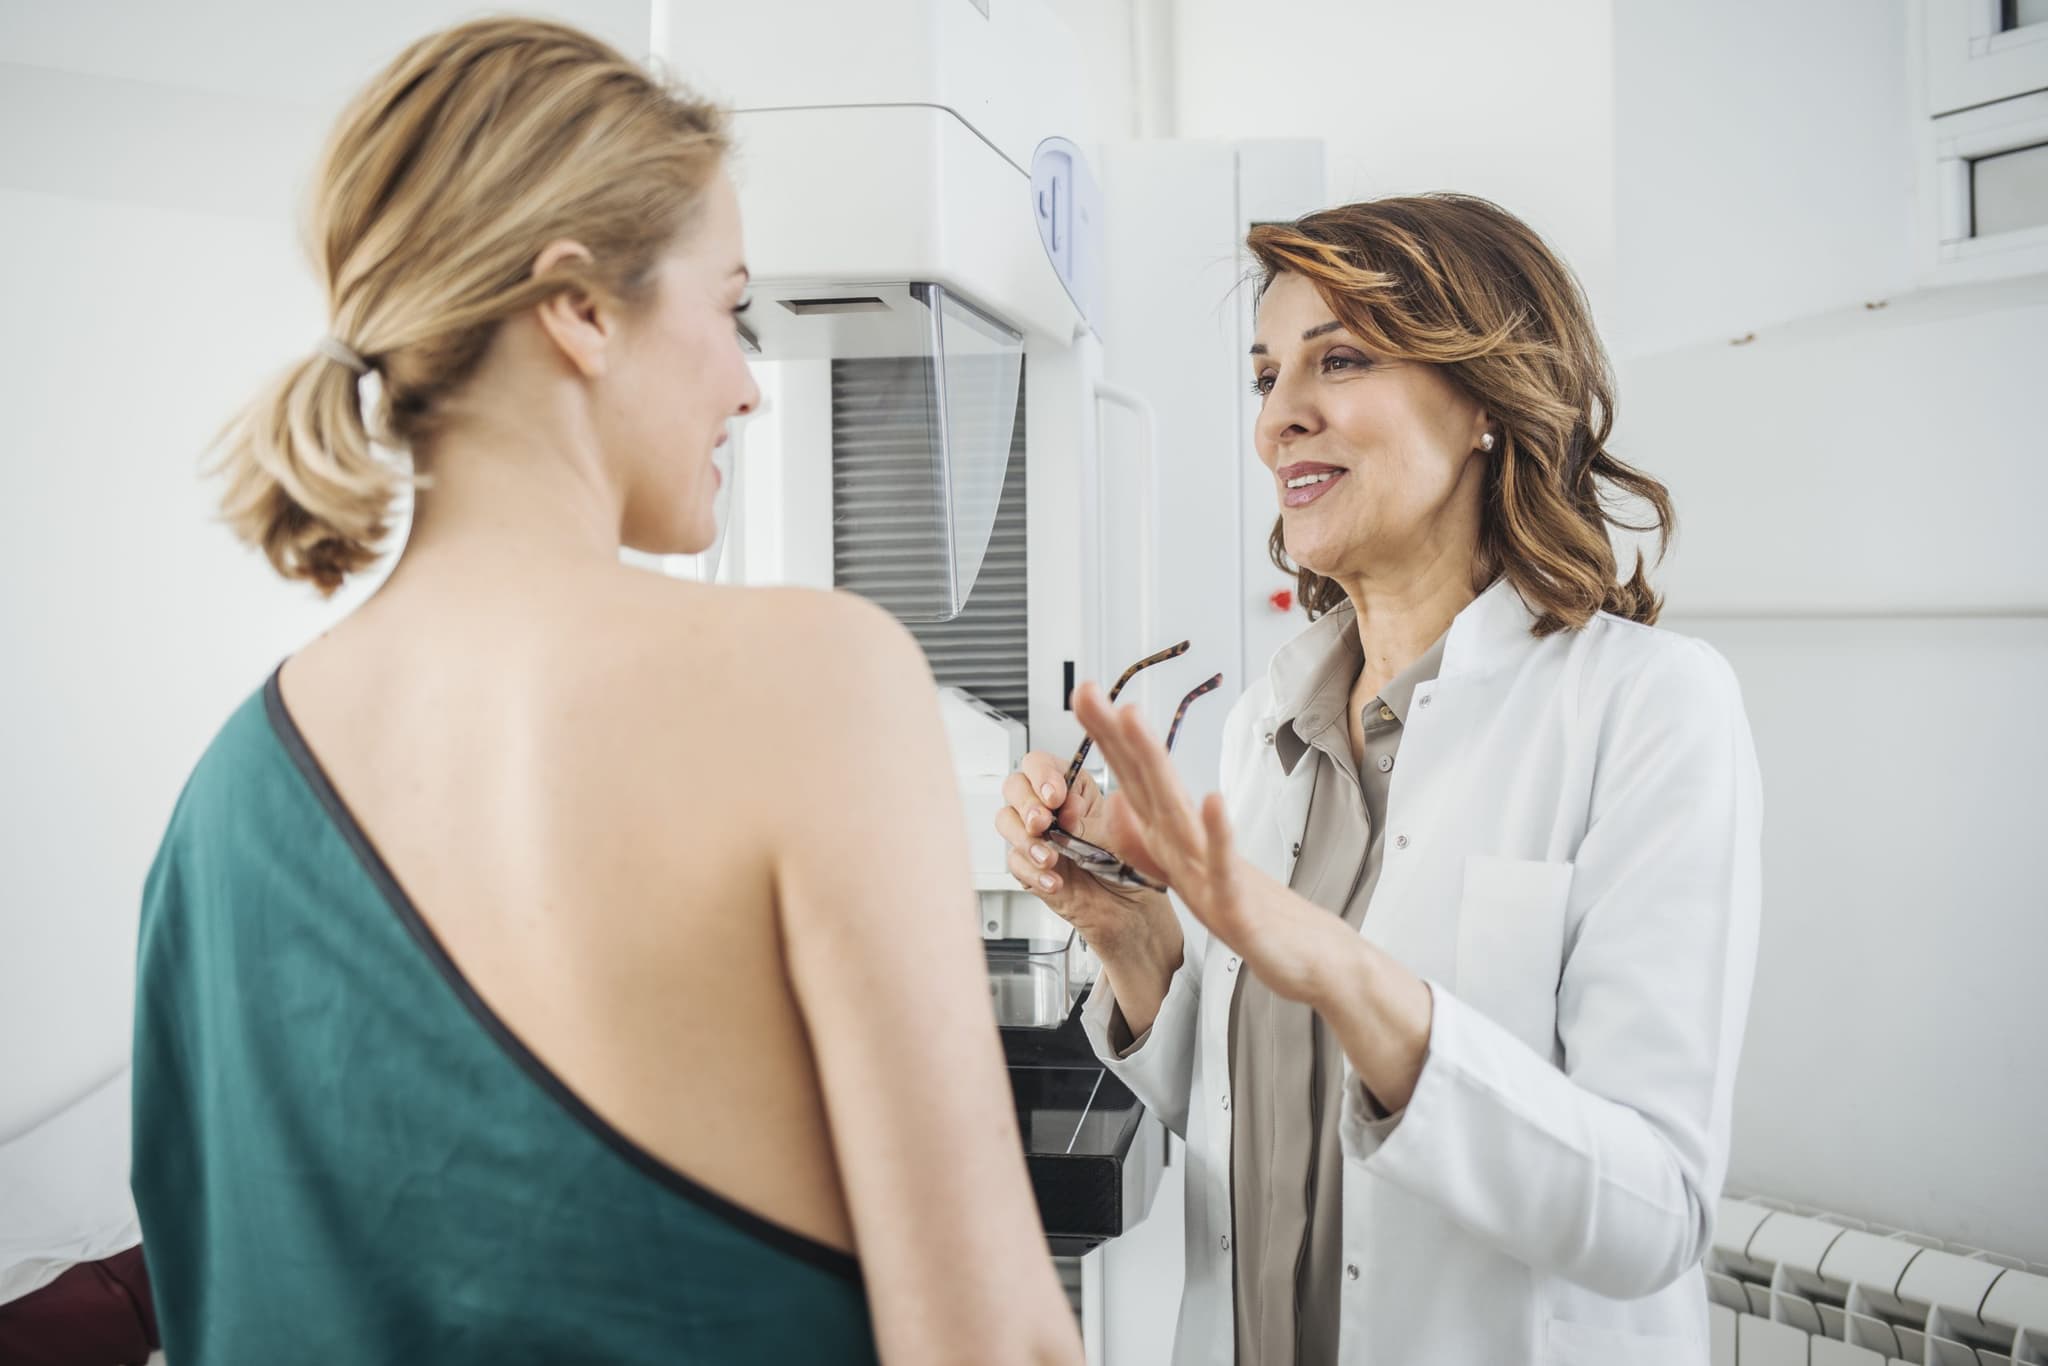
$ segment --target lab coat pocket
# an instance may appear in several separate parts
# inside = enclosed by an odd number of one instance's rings
[[[1569,1320],[1553,1320],[1548,1323],[1547,1351],[1542,1360],[1549,1366],[1653,1366],[1693,1366],[1706,1360],[1705,1344],[1688,1339],[1639,1333]]]
[[[1515,1035],[1544,1057],[1553,1056],[1556,1022],[1556,995],[1561,972],[1566,909],[1573,869],[1571,864],[1473,855],[1467,859],[1459,909],[1456,992],[1460,998]]]

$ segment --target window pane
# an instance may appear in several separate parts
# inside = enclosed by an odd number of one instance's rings
[[[1972,162],[1973,235],[1980,237],[2048,225],[2048,142]]]
[[[2000,11],[2000,30],[2007,31],[2034,24],[2048,23],[2048,0],[2001,0]]]

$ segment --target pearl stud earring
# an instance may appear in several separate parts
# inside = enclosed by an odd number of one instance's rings
[[[1480,439],[1480,448],[1484,451],[1489,452],[1493,451],[1496,445],[1496,438],[1492,432],[1485,432]]]

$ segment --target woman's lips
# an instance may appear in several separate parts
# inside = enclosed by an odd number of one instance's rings
[[[1304,507],[1325,495],[1348,475],[1349,471],[1339,467],[1305,463],[1288,466],[1276,471],[1281,487],[1281,505],[1285,508]]]

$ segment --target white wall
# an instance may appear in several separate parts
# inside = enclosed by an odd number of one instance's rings
[[[0,625],[16,663],[0,680],[6,723],[0,769],[0,864],[9,871],[0,924],[0,1037],[41,1042],[0,1051],[0,1137],[11,1133],[88,1089],[127,1059],[134,930],[143,873],[184,775],[215,727],[278,658],[329,614],[274,582],[217,527],[198,475],[199,454],[212,433],[269,369],[321,331],[321,306],[282,223],[0,188],[0,211],[9,225],[0,288],[33,327],[12,326],[0,338],[0,373],[7,375],[11,483],[20,515],[0,545]]]
[[[2048,359],[2048,277],[1914,293],[1913,101],[1903,3],[1830,0],[1798,5],[1689,1],[1617,8],[1618,237],[1623,325],[1616,449],[1670,483],[1679,512],[1680,540],[1659,581],[1669,594],[1667,624],[1707,638],[1727,653],[1744,685],[1765,782],[1765,910],[1753,1009],[1736,1098],[1731,1185],[2037,1261],[2048,1260],[2048,1093],[2042,1092],[2037,967],[2048,955],[2039,775],[2048,761],[2048,547],[2037,512],[2048,500],[2036,391]]]
[[[1659,351],[1710,338],[1718,340],[1891,293],[1912,283],[1912,169],[1905,0],[1723,0],[1615,5],[1613,53],[1618,293],[1607,341],[1618,354]]]
[[[2048,363],[2048,280],[1903,295],[1880,314],[1858,308],[1765,332],[1741,349],[1715,342],[1622,363],[1619,448],[1670,482],[1680,515],[1680,541],[1664,573],[1672,624],[1720,645],[1741,677],[1756,734],[1766,792],[1765,912],[1755,998],[1737,1095],[1731,1181],[1739,1187],[2038,1261],[2048,1260],[2048,1094],[2041,1090],[2037,966],[2048,959],[2048,903],[2039,776],[2048,764],[2048,545],[2037,516],[2048,495],[2033,382]]]
[[[1795,611],[2048,611],[2048,539],[2040,534],[2040,509],[2048,505],[2048,463],[2039,458],[2037,386],[2048,336],[2048,277],[1901,295],[1880,312],[1855,307],[1762,332],[1748,346],[1716,341],[1621,362],[1616,448],[1665,477],[1677,498],[1682,541],[1659,582],[1687,610],[1777,615]]]
[[[1254,7],[1232,0],[1184,0],[1175,7],[1176,136],[1192,138],[1314,137],[1326,142],[1329,200],[1338,203],[1392,193],[1456,189],[1492,198],[1525,218],[1571,262],[1603,315],[1614,291],[1613,0],[1475,0],[1455,5],[1412,4],[1396,0],[1276,0]]]
[[[1137,85],[1133,77],[1133,57],[1131,0],[1046,0],[1047,5],[1072,33],[1075,57],[1081,69],[1084,95],[1092,103],[1081,126],[1093,129],[1096,137],[1109,142],[1134,136],[1138,128]]]
[[[2048,618],[1700,619],[1674,613],[1667,624],[1709,640],[1728,656],[1742,682],[1765,779],[1765,916],[1755,992],[1736,1103],[1731,1185],[2042,1262],[2048,1260],[2048,1103],[2042,1085],[2041,967],[2048,959],[2048,859],[2040,774],[2048,770]]]
[[[198,463],[213,434],[269,373],[302,354],[325,329],[323,300],[297,249],[296,217],[320,142],[347,95],[412,38],[473,11],[471,5],[373,0],[344,7],[281,6],[246,0],[161,5],[103,2],[0,6],[0,286],[12,318],[0,341],[12,530],[0,543],[0,627],[10,662],[0,684],[0,868],[0,1039],[0,1140],[85,1092],[127,1059],[134,932],[142,880],[183,778],[219,723],[280,658],[346,608],[279,582],[219,526]],[[646,49],[645,4],[595,1],[530,7],[565,15],[638,52]]]

